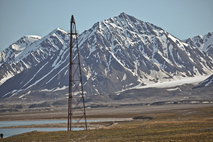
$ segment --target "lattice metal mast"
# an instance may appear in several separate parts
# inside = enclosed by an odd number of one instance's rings
[[[78,40],[75,20],[73,14],[71,18],[70,31],[70,57],[69,76],[69,89],[68,108],[68,131],[71,131],[73,127],[73,123],[72,123],[74,112],[75,109],[76,112],[77,108],[80,109],[80,114],[83,113],[80,116],[78,111],[78,114],[74,117],[81,117],[75,122],[79,122],[83,117],[85,121],[85,129],[87,130],[86,114],[85,109],[84,96],[83,91],[82,76],[80,64],[80,59],[78,45]],[[74,108],[75,108],[74,110],[73,109]]]

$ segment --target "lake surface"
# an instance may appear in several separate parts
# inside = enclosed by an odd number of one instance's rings
[[[38,131],[67,131],[67,128],[15,128],[1,129],[0,127],[0,133],[3,133],[4,137],[4,138],[19,134],[33,131],[37,130]],[[84,129],[82,128],[74,128],[73,130],[75,131],[82,130]]]
[[[0,132],[4,134],[4,138],[14,135],[23,133],[30,132],[35,130],[40,131],[67,131],[67,128],[1,128],[2,127],[14,126],[27,125],[44,124],[62,123],[67,123],[68,120],[34,120],[30,121],[0,121]],[[121,119],[98,119],[94,120],[87,120],[87,122],[94,122],[99,121],[97,122],[104,121],[114,121],[123,120]],[[74,128],[73,131],[84,130],[81,128]],[[82,122],[84,122],[84,120],[79,121]],[[74,120],[73,122],[75,122]]]
[[[33,121],[33,120],[31,121],[0,121],[0,127],[14,126],[27,125],[44,124],[48,124],[57,123],[67,123],[68,120],[37,120]]]

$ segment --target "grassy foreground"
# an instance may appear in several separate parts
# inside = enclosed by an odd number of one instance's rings
[[[204,108],[199,108],[187,110],[182,111],[178,110],[170,112],[148,113],[145,115],[154,119],[150,120],[137,120],[125,122],[116,122],[112,125],[108,127],[101,129],[92,130],[84,131],[77,131],[69,132],[65,131],[53,132],[32,132],[6,138],[0,141],[9,142],[52,142],[56,141],[60,142],[77,141],[92,141],[90,142],[99,141],[151,141],[155,142],[159,141],[168,142],[176,141],[193,142],[203,141],[204,142],[213,141],[213,107],[206,107]]]

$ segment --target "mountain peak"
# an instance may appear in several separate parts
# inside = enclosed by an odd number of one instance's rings
[[[55,33],[62,34],[67,34],[69,33],[60,28],[57,28],[55,29],[51,32],[48,34],[51,35],[54,33],[57,34]]]
[[[137,20],[139,20],[134,17],[123,12],[121,14],[116,17],[119,17],[121,19],[127,19],[133,22],[137,22]]]
[[[130,15],[123,12],[119,14],[118,17],[127,17],[125,18],[130,17],[131,17],[135,19],[137,19],[135,17]]]
[[[123,12],[118,15],[120,16],[127,16],[127,14]]]
[[[21,37],[21,38],[12,44],[7,48],[0,53],[0,65],[1,65],[5,62],[10,62],[14,60],[19,54],[29,46],[36,41],[41,39],[41,37],[40,36],[32,35],[28,35]]]
[[[38,40],[42,38],[40,36],[32,35],[26,35],[22,37],[14,43],[9,46],[9,48],[19,51],[19,50],[23,50],[23,48],[24,48],[29,45],[33,43],[33,42]],[[23,47],[24,45],[25,47]]]

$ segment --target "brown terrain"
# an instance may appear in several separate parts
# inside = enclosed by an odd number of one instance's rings
[[[209,103],[210,104],[172,104],[153,106],[129,106],[89,108],[86,109],[87,119],[106,119],[114,118],[114,120],[101,122],[88,122],[88,131],[74,131],[70,132],[66,131],[48,132],[44,132],[34,131],[9,137],[2,140],[6,142],[15,141],[21,141],[25,142],[34,141],[45,141],[49,142],[56,141],[104,141],[170,141],[213,141],[213,104]],[[1,113],[0,117],[0,121],[27,120],[59,119],[67,119],[67,112],[66,108],[58,108],[58,110],[46,111],[17,112],[9,112]],[[5,127],[6,128],[20,128],[53,127],[67,127],[67,123],[63,123],[59,124],[44,124],[23,126],[19,126]],[[82,124],[76,124],[77,127]]]

